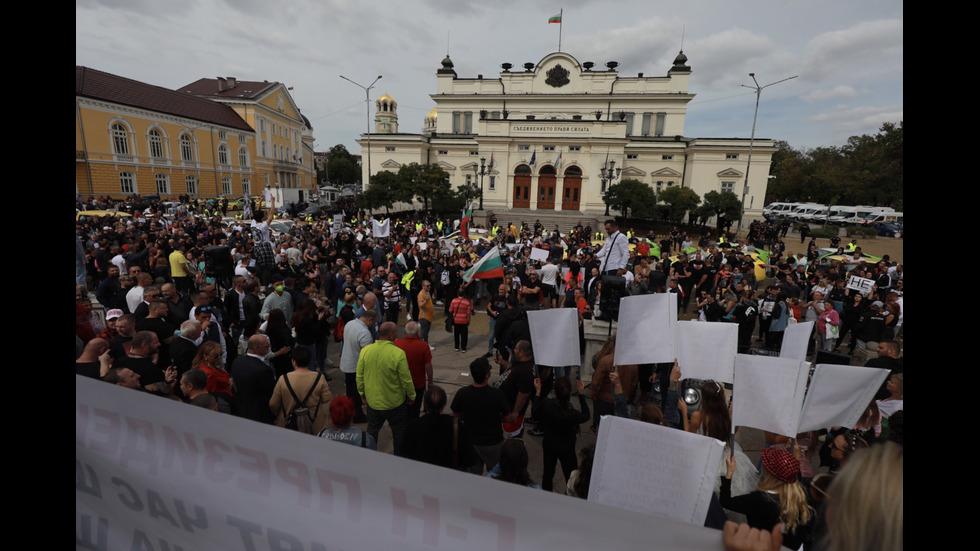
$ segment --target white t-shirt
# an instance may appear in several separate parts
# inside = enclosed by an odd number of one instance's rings
[[[546,285],[555,286],[558,272],[558,266],[548,263],[539,269],[539,274],[541,277],[541,282]]]
[[[271,233],[269,229],[269,225],[267,221],[259,222],[253,222],[251,229],[252,229],[253,237],[256,241],[266,241],[271,243]]]

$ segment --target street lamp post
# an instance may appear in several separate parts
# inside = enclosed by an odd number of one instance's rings
[[[493,169],[494,163],[492,159],[487,166],[485,157],[481,157],[479,170],[474,163],[473,169],[474,171],[474,176],[479,176],[480,182],[480,200],[478,210],[484,210],[483,204],[484,188],[484,176],[491,173]]]
[[[365,91],[366,113],[367,154],[367,171],[368,183],[370,182],[371,172],[371,149],[370,108],[369,92],[373,88],[377,81],[381,79],[383,75],[378,75],[370,85],[366,87],[342,75],[338,75],[343,79],[361,88]],[[362,183],[362,190],[363,188],[363,181]]]
[[[602,193],[604,197],[608,191],[608,187],[611,186],[613,181],[619,178],[622,168],[615,169],[615,160],[604,162],[600,175],[602,186]],[[609,216],[610,215],[608,202],[604,201],[606,204],[604,216]]]
[[[744,203],[748,190],[748,182],[752,156],[754,145],[754,137],[759,106],[761,95],[763,89],[776,84],[793,79],[798,77],[798,74],[763,86],[760,86],[755,77],[755,73],[748,73],[753,80],[755,85],[751,86],[742,84],[741,86],[755,90],[756,94],[755,111],[754,110],[753,123],[750,138],[750,143],[748,157],[748,162],[745,174],[741,199],[741,211],[736,232],[736,236],[740,236],[741,227],[745,212],[745,207]]]

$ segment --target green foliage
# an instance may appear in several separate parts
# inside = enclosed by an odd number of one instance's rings
[[[737,222],[741,216],[741,202],[738,197],[732,192],[723,192],[711,191],[705,194],[702,205],[697,210],[699,216],[703,219],[709,218],[713,216],[716,217],[716,225],[720,234],[724,224],[728,221],[732,221]]]
[[[480,188],[471,182],[451,192],[440,194],[432,198],[432,209],[441,213],[454,213],[458,214],[468,204],[477,202],[480,194]]]
[[[891,206],[901,210],[903,203],[904,175],[903,122],[883,124],[876,135],[852,136],[842,147],[823,147],[805,151],[792,149],[786,142],[776,142],[777,152],[773,154],[770,174],[775,177],[768,186],[766,202],[781,201],[815,202],[825,204],[857,204]]]
[[[325,177],[328,183],[339,188],[345,186],[360,184],[361,180],[361,169],[355,157],[349,153],[344,145],[338,144],[329,149],[328,160],[326,167]]]
[[[846,232],[848,236],[867,237],[874,237],[878,235],[877,231],[874,227],[870,226],[856,225],[846,226]]]
[[[624,218],[628,218],[631,209],[634,218],[650,218],[654,214],[656,206],[656,192],[648,185],[635,179],[625,179],[616,184],[609,186],[603,199],[610,207],[621,211]]]
[[[400,197],[404,195],[400,184],[400,180],[396,174],[386,171],[382,171],[371,177],[371,185],[363,192],[357,196],[356,203],[359,209],[373,210],[383,208],[388,212],[388,209],[392,208],[394,203],[401,200]]]
[[[808,238],[824,238],[829,239],[837,235],[838,235],[838,228],[834,226],[829,226],[827,227],[820,227],[812,229],[808,234]]]
[[[671,186],[660,192],[658,197],[659,201],[665,205],[661,210],[663,219],[674,224],[680,224],[687,213],[696,209],[701,200],[700,196],[690,188],[675,186]]]
[[[429,199],[447,195],[451,192],[451,185],[449,181],[449,174],[438,165],[434,164],[421,165],[417,163],[411,163],[403,166],[399,169],[398,176],[405,199],[399,200],[411,201],[415,199],[422,201],[425,209],[429,209]]]

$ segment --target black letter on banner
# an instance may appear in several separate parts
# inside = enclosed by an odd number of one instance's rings
[[[298,505],[305,507],[309,507],[311,503],[311,487],[310,476],[308,467],[300,462],[280,458],[275,461],[276,470],[282,480],[288,483],[296,486],[298,490]]]
[[[180,526],[167,508],[163,500],[159,494],[152,490],[148,490],[147,494],[148,512],[153,519],[166,518],[175,528]]]
[[[133,511],[142,511],[143,505],[138,495],[132,487],[123,480],[117,477],[114,477],[109,480],[116,486],[123,488],[129,492],[130,500],[125,499],[127,496],[122,493],[117,494],[121,503]]]
[[[147,465],[147,474],[155,475],[157,471],[158,455],[155,444],[152,424],[145,420],[126,417],[126,440],[121,451],[121,465],[128,468],[131,462],[139,462]]]
[[[271,528],[268,528],[268,540],[271,551],[303,551],[303,545],[298,538],[288,533]]]
[[[245,551],[255,551],[256,549],[253,539],[254,535],[261,535],[262,531],[261,525],[254,523],[229,515],[225,518],[228,524],[238,528]]]
[[[175,499],[175,504],[181,523],[186,531],[193,533],[195,525],[200,530],[207,530],[208,524],[204,508],[198,505],[194,505],[194,513],[197,518],[192,518],[188,515],[183,501],[179,499]]]
[[[516,520],[515,518],[488,511],[475,508],[471,508],[471,516],[476,519],[482,520],[496,524],[498,532],[497,545],[498,551],[513,551],[516,547]]]
[[[333,483],[341,483],[346,485],[347,495],[347,517],[349,521],[359,522],[361,517],[361,495],[358,478],[317,468],[316,472],[320,490],[322,496],[320,502],[320,510],[329,514],[333,513]]]
[[[81,537],[76,539],[76,546],[80,548],[93,550],[106,551],[108,548],[107,534],[108,530],[108,520],[104,518],[99,517],[95,535],[96,539],[93,540],[92,525],[93,517],[83,514],[80,515]]]
[[[405,537],[408,533],[408,517],[415,517],[423,521],[423,527],[422,542],[430,545],[438,545],[439,527],[439,505],[437,497],[423,496],[423,507],[408,505],[406,491],[392,488],[391,495],[394,512],[392,522],[392,532]]]
[[[80,462],[76,460],[76,491],[80,491],[101,498],[102,495],[99,481],[94,469],[88,465],[84,465]]]

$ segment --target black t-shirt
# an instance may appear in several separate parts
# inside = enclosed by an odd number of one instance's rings
[[[508,405],[505,394],[498,388],[487,386],[477,387],[471,385],[460,389],[455,395],[451,405],[451,410],[462,417],[464,429],[472,444],[482,446],[493,445],[503,441],[501,418],[510,413],[511,409]]]
[[[127,367],[140,376],[140,385],[144,388],[149,385],[159,382],[163,382],[165,378],[163,370],[149,359],[129,356],[125,356],[116,360],[113,365],[115,367]]]
[[[502,390],[510,405],[511,411],[516,402],[519,393],[535,394],[534,381],[534,365],[532,360],[527,362],[514,362],[509,370],[504,373],[495,381],[494,386]],[[530,396],[519,413],[523,415],[531,401]]]
[[[93,362],[76,362],[76,374],[81,375],[95,379],[100,379],[101,361],[95,361]]]

